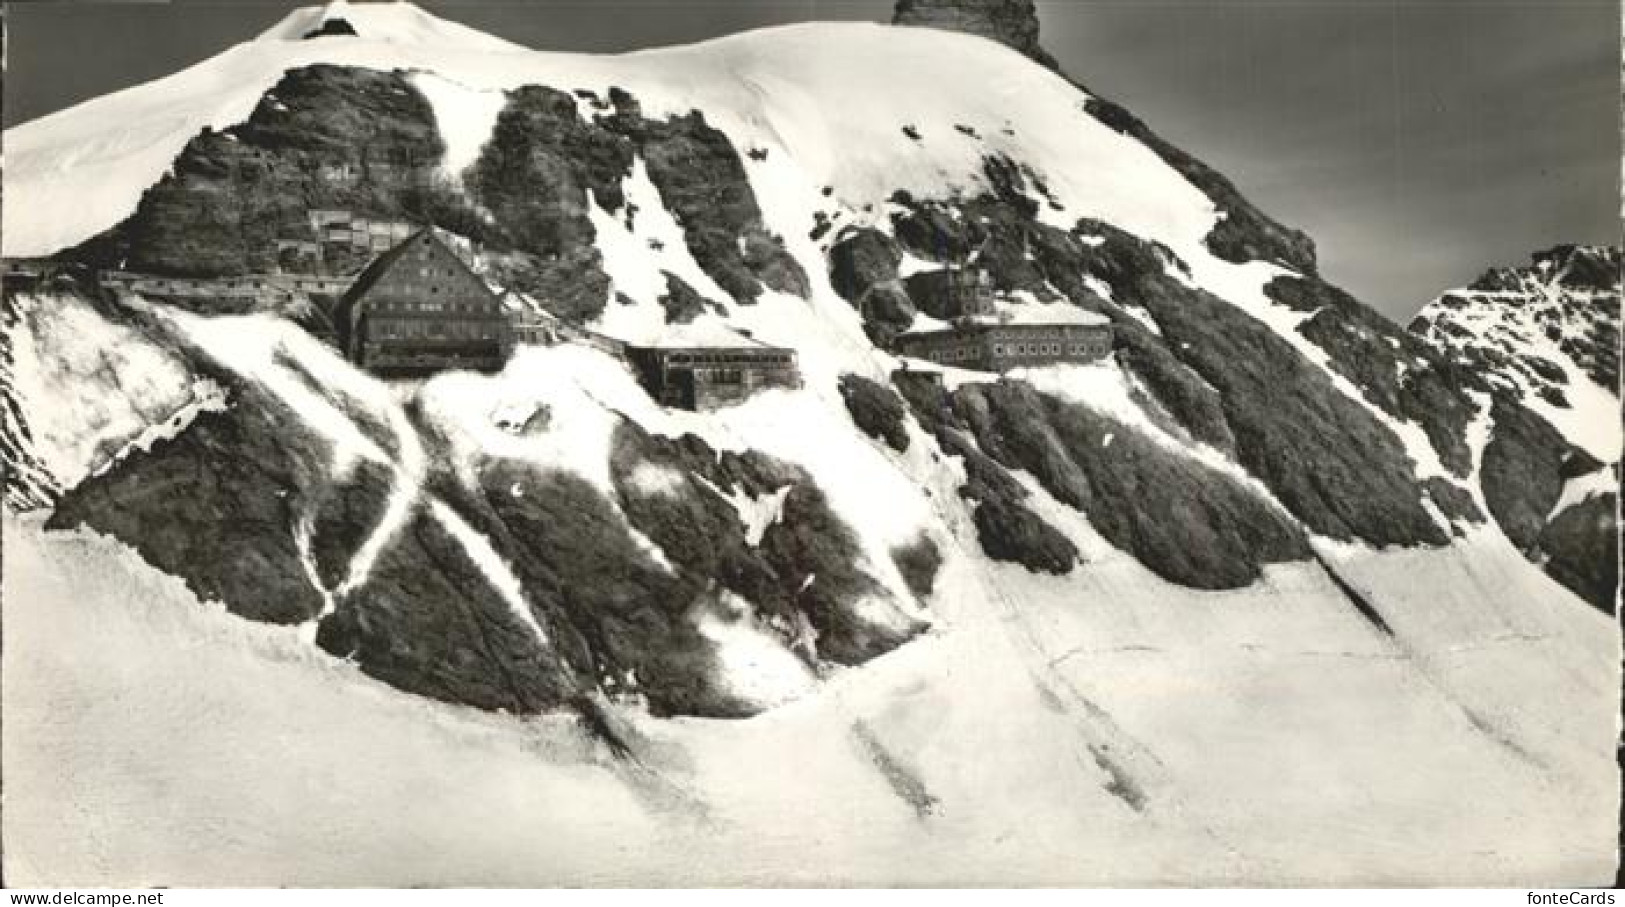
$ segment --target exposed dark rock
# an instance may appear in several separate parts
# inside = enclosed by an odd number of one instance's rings
[[[923,601],[933,593],[937,575],[943,563],[941,552],[935,542],[922,533],[914,542],[894,548],[890,554],[909,589],[917,598]]]
[[[1222,401],[1217,391],[1169,351],[1167,347],[1152,334],[1130,318],[1119,316],[1114,322],[1114,337],[1118,344],[1117,361],[1144,384],[1159,405],[1168,411],[1177,423],[1177,430],[1188,433],[1192,438],[1233,456],[1236,450],[1235,439],[1226,421]]]
[[[972,34],[1002,43],[1028,56],[1048,68],[1057,69],[1059,64],[1039,45],[1039,20],[1032,0],[897,0],[893,20],[894,24],[929,27]]]
[[[922,426],[935,436],[944,453],[961,459],[967,480],[958,493],[974,504],[973,517],[982,549],[990,558],[1021,564],[1034,571],[1061,574],[1069,572],[1078,560],[1077,548],[1067,537],[1032,511],[1025,502],[1030,492],[999,463],[979,449],[969,427],[956,411],[954,396],[938,384],[898,377],[905,373],[894,373],[893,382]]]
[[[1480,481],[1488,509],[1509,539],[1527,553],[1535,548],[1550,512],[1562,493],[1564,466],[1571,447],[1549,424],[1522,407],[1498,400],[1492,408],[1493,430],[1483,453],[1480,471]]]
[[[707,578],[690,574],[670,575],[637,545],[607,499],[585,481],[561,472],[541,473],[518,462],[496,462],[487,467],[482,478],[483,497],[512,540],[514,567],[531,601],[549,616],[550,625],[573,627],[572,637],[591,654],[571,660],[590,666],[606,690],[644,694],[655,713],[739,717],[758,710],[718,684],[715,646],[698,629],[694,619],[701,609],[718,607]]]
[[[157,442],[149,455],[122,461],[100,476],[93,476],[65,494],[45,526],[53,530],[84,526],[124,541],[156,568],[180,577],[200,599],[221,601],[233,614],[285,625],[309,620],[321,612],[325,600],[305,574],[294,530],[301,512],[311,505],[331,453],[327,443],[313,436],[294,415],[239,387],[231,411],[202,413],[177,437]]]
[[[708,124],[699,111],[661,121],[643,119],[630,105],[618,102],[616,115],[600,119],[606,127],[617,130],[634,141],[663,202],[683,228],[687,247],[699,264],[736,303],[753,303],[765,287],[805,298],[811,290],[805,272],[785,248],[782,239],[767,231],[742,161],[726,135]]]
[[[871,228],[849,228],[841,232],[828,253],[831,285],[841,297],[855,303],[871,287],[897,279],[901,253],[896,243],[887,235]]]
[[[397,688],[445,701],[522,714],[550,710],[570,701],[592,680],[573,669],[511,610],[480,568],[441,522],[420,509],[396,539],[382,551],[366,583],[349,595],[319,625],[316,643],[329,653],[356,661],[364,672]]]
[[[1196,461],[1161,448],[1138,430],[1089,409],[1045,396],[1023,382],[1002,381],[993,385],[966,385],[955,393],[956,409],[975,432],[983,449],[1006,465],[1028,470],[1059,500],[1085,513],[1094,527],[1114,545],[1133,554],[1150,569],[1170,581],[1201,588],[1234,588],[1256,581],[1264,564],[1306,558],[1309,552],[1303,534],[1289,516],[1234,479]]]
[[[622,135],[580,117],[576,100],[568,93],[533,84],[511,92],[490,139],[470,172],[470,187],[500,225],[505,246],[518,254],[496,264],[501,278],[542,301],[556,314],[572,320],[588,320],[601,312],[609,293],[609,280],[603,269],[587,207],[594,201],[606,212],[615,212],[625,203],[620,181],[631,172],[634,145]]]
[[[895,393],[885,386],[858,375],[849,373],[841,375],[839,389],[854,423],[870,437],[883,441],[898,452],[906,452],[910,443],[906,427],[906,409],[904,403]]]
[[[316,240],[306,213],[311,208],[344,209],[360,217],[432,223],[469,230],[480,224],[470,208],[434,175],[445,150],[436,131],[432,108],[402,74],[327,65],[315,65],[289,71],[262,99],[246,122],[220,133],[207,128],[189,142],[163,180],[146,191],[132,216],[114,229],[63,253],[63,257],[100,267],[122,267],[155,274],[205,276],[268,272],[284,265],[315,271],[316,261],[285,260],[278,254],[277,239]],[[365,262],[366,254],[334,248],[320,267],[328,273],[348,273]]]
[[[1478,411],[1465,389],[1488,391],[1488,385],[1440,355],[1434,347],[1364,306],[1344,292],[1316,278],[1279,277],[1264,287],[1267,295],[1288,307],[1316,313],[1299,326],[1299,332],[1326,352],[1334,369],[1352,382],[1369,401],[1391,415],[1420,425],[1445,466],[1458,476],[1467,476],[1473,465],[1465,437],[1466,430]]]
[[[966,218],[961,218],[953,208],[946,204],[932,201],[916,202],[904,196],[893,198],[894,203],[904,206],[906,210],[892,214],[894,234],[898,243],[916,256],[935,261],[959,261],[964,259],[981,244],[985,237],[978,224]]]
[[[1069,573],[1077,563],[1079,552],[1070,539],[1021,504],[1011,504],[1000,498],[989,498],[976,504],[973,515],[979,542],[987,555],[996,560],[1018,563],[1033,571],[1062,575]]]
[[[1545,566],[1550,576],[1605,613],[1613,615],[1617,607],[1617,591],[1619,587],[1619,532],[1617,520],[1618,496],[1612,492],[1594,496],[1567,508],[1553,518],[1540,535],[1539,548],[1547,557]]]
[[[883,348],[888,348],[896,333],[907,330],[914,320],[917,309],[899,281],[874,285],[857,300],[856,304],[865,320],[865,329],[872,342]]]
[[[1424,480],[1422,484],[1429,498],[1445,517],[1454,522],[1482,523],[1486,518],[1475,502],[1470,492],[1460,486],[1441,477],[1433,476]]]
[[[302,36],[306,40],[317,38],[333,36],[356,36],[357,33],[352,25],[345,19],[336,17],[324,20],[318,28],[309,31]]]
[[[1102,123],[1119,132],[1138,139],[1211,199],[1224,215],[1204,241],[1211,252],[1227,261],[1242,262],[1253,260],[1276,261],[1307,275],[1316,273],[1316,255],[1313,241],[1303,232],[1283,225],[1267,216],[1244,197],[1226,177],[1199,160],[1154,133],[1144,122],[1121,106],[1103,98],[1077,82],[1078,87],[1092,95],[1085,101],[1084,109]]]
[[[1162,329],[1170,349],[1219,393],[1242,465],[1261,479],[1290,511],[1316,532],[1340,539],[1358,537],[1375,544],[1444,544],[1448,539],[1420,505],[1422,495],[1405,448],[1395,434],[1362,407],[1347,400],[1325,373],[1269,328],[1207,292],[1191,289],[1160,274],[1160,269],[1117,291],[1119,298],[1133,299],[1149,309]]]
[[[722,308],[720,304],[703,296],[685,281],[670,272],[662,271],[667,285],[667,292],[659,297],[659,303],[665,311],[665,319],[666,323],[686,324],[703,314],[708,310],[722,312]]]
[[[1414,318],[1409,329],[1435,343],[1441,351],[1478,373],[1501,379],[1502,390],[1517,393],[1513,372],[1521,372],[1534,386],[1534,391],[1553,400],[1566,399],[1559,386],[1572,378],[1551,362],[1533,354],[1530,347],[1542,337],[1555,344],[1598,384],[1609,389],[1618,385],[1620,344],[1620,287],[1621,250],[1615,248],[1560,246],[1535,254],[1529,267],[1490,269],[1467,289],[1444,294]],[[1468,309],[1475,310],[1476,330],[1460,323]],[[1529,333],[1530,315],[1539,334]],[[1496,319],[1504,311],[1508,318],[1497,325]]]
[[[911,619],[885,624],[866,618],[857,608],[865,598],[882,602],[888,596],[880,582],[867,572],[857,538],[831,509],[822,492],[801,468],[754,453],[716,452],[694,435],[673,439],[651,436],[627,422],[619,430],[612,470],[621,504],[631,522],[699,583],[716,582],[754,603],[791,645],[799,645],[799,627],[805,625],[817,630],[816,650],[805,655],[855,665],[896,647],[925,628]],[[696,476],[727,493],[738,491],[755,496],[783,493],[780,518],[767,527],[757,545],[750,546],[734,506],[697,481]],[[661,477],[659,487],[648,487],[638,470],[652,468]]]
[[[337,589],[348,577],[354,554],[362,548],[369,536],[380,529],[395,481],[390,468],[376,462],[366,461],[356,465],[348,476],[313,493],[308,519],[308,549],[321,587],[330,590]]]

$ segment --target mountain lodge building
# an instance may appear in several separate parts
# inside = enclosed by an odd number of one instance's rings
[[[722,331],[716,336],[674,337],[666,345],[652,346],[629,345],[626,349],[627,358],[640,382],[655,401],[663,406],[694,410],[709,409],[743,400],[760,389],[772,387],[793,388],[801,385],[795,350],[767,345],[731,331]]]
[[[500,370],[512,345],[511,317],[489,286],[430,228],[422,229],[380,256],[361,273],[334,313],[340,345],[347,358],[369,371],[383,375],[418,375],[446,369]]]

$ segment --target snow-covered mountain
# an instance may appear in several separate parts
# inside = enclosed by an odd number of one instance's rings
[[[1453,348],[1394,325],[1317,276],[1311,242],[1249,205],[1224,178],[1057,72],[1038,47],[1029,3],[900,3],[903,21],[964,29],[1018,46],[932,28],[815,23],[612,57],[532,52],[396,3],[313,7],[191,69],[8,130],[3,250],[66,277],[6,300],[6,769],[9,878],[31,883],[993,882],[1576,882],[1613,873],[1617,643],[1613,624],[1522,556],[1529,513],[1544,524],[1588,440]],[[803,383],[698,414],[658,406],[623,363],[596,345],[522,346],[502,372],[386,383],[356,369],[304,327],[308,312],[96,298],[84,277],[98,268],[208,278],[361,265],[284,257],[312,209],[432,225],[466,242],[482,275],[602,334],[648,343],[726,329],[797,352]],[[1014,319],[1107,318],[1116,346],[1103,362],[918,379],[890,349],[898,333],[940,322],[929,279],[951,264],[984,270]],[[94,837],[46,817],[96,815]]]
[[[1487,381],[1499,394],[1518,400],[1539,419],[1526,420],[1528,429],[1543,439],[1526,447],[1547,449],[1546,459],[1562,459],[1561,482],[1541,481],[1519,498],[1491,502],[1491,511],[1507,534],[1559,580],[1603,610],[1613,613],[1618,588],[1617,523],[1621,427],[1619,389],[1621,252],[1613,248],[1562,246],[1535,254],[1527,268],[1493,268],[1469,286],[1447,292],[1424,308],[1409,326],[1456,363]],[[1522,471],[1515,469],[1505,484],[1521,481]]]

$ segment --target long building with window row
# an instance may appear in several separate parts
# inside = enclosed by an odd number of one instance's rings
[[[1012,368],[1068,362],[1083,363],[1101,360],[1111,353],[1112,331],[1109,323],[1091,324],[1061,323],[1002,323],[977,321],[939,330],[899,335],[894,342],[898,353],[943,365],[974,370],[1001,372]]]

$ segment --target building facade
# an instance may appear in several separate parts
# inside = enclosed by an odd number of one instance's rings
[[[431,229],[423,229],[378,258],[360,275],[337,309],[335,320],[342,348],[352,361],[371,372],[387,375],[414,375],[455,368],[493,371],[501,368],[512,346],[511,315],[484,281]]]
[[[640,381],[655,400],[664,406],[695,410],[709,409],[737,402],[766,387],[800,387],[800,377],[794,350],[758,344],[741,338],[741,346],[670,347],[627,346],[626,355]]]
[[[941,330],[899,335],[894,344],[900,354],[954,367],[985,371],[1004,371],[1012,368],[1060,363],[1086,363],[1102,359],[1111,353],[1112,333],[1110,324],[1034,323],[993,323],[975,322]]]
[[[937,318],[950,319],[959,317],[992,315],[996,309],[994,287],[990,275],[982,269],[946,268],[915,273],[904,279],[907,294],[919,309]]]
[[[131,292],[146,297],[180,301],[187,300],[265,300],[296,293],[342,297],[351,287],[355,278],[348,277],[283,274],[260,274],[213,278],[192,278],[149,275],[120,271],[103,271],[97,277],[103,290]]]

